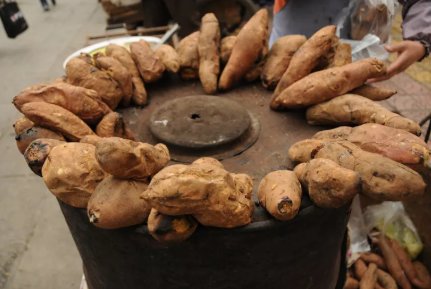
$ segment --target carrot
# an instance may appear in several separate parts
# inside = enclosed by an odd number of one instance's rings
[[[362,259],[358,259],[354,264],[354,274],[356,278],[360,280],[364,275],[367,269],[367,265],[366,264]]]
[[[415,269],[417,276],[421,283],[419,287],[419,284],[415,284],[418,288],[425,289],[430,289],[431,287],[431,277],[429,272],[425,266],[424,265],[424,264],[419,261],[412,262]]]
[[[371,263],[368,267],[360,281],[359,286],[360,289],[374,289],[375,286],[377,282],[377,265],[373,263]]]
[[[397,240],[393,239],[392,240],[388,240],[403,270],[412,284],[418,287],[420,287],[415,284],[421,284],[417,277],[416,271],[410,258],[410,257],[403,247],[399,244]]]
[[[347,278],[344,286],[343,289],[358,289],[359,287],[359,281],[358,281],[355,279],[349,276]]]
[[[398,288],[396,282],[389,273],[386,272],[380,269],[378,269],[377,272],[377,279],[381,286],[386,289],[396,289]]]
[[[371,252],[366,252],[362,254],[361,254],[360,258],[366,262],[367,264],[371,263],[375,263],[380,269],[387,270],[386,265],[384,262],[383,258],[376,254]]]

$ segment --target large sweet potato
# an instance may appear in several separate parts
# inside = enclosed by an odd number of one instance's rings
[[[381,105],[373,101],[361,96],[352,94],[347,94],[335,98],[323,103],[318,104],[308,109],[306,115],[307,120],[309,124],[318,125],[350,125],[348,124],[358,125],[368,123],[375,123],[407,131],[416,135],[421,135],[421,128],[415,121],[408,119],[390,111]]]
[[[78,117],[69,111],[57,105],[44,102],[31,102],[23,105],[21,108],[23,114],[37,125],[48,128],[61,133],[67,138],[72,141],[76,141],[87,135],[95,134],[87,124],[86,124]]]
[[[222,64],[226,64],[228,61],[232,52],[232,50],[237,38],[237,36],[233,35],[229,35],[231,36],[227,36],[221,39],[220,50],[220,59]]]
[[[24,157],[28,165],[33,172],[38,175],[42,177],[42,168],[45,161],[52,148],[58,145],[65,143],[64,141],[60,140],[44,138],[40,138],[31,142],[27,148],[24,153]]]
[[[26,117],[22,117],[15,121],[14,125],[13,123],[14,132],[15,130],[15,135],[19,135],[20,134],[26,130],[30,128],[34,127],[34,123],[27,118]]]
[[[51,130],[41,127],[35,126],[25,130],[19,134],[15,136],[16,143],[19,150],[23,155],[25,151],[32,141],[42,138],[47,138],[49,139],[65,141],[64,137],[61,134]]]
[[[176,73],[178,72],[180,67],[180,63],[179,56],[175,49],[171,46],[166,44],[162,44],[155,50],[155,54],[161,61],[169,72]]]
[[[266,9],[261,9],[246,23],[239,33],[235,43],[230,57],[221,75],[219,82],[219,89],[226,90],[230,88],[235,84],[242,79],[245,74],[251,69],[261,55],[267,44],[268,32],[268,14]]]
[[[165,67],[159,58],[154,53],[152,49],[146,41],[142,40],[141,41],[132,43],[130,46],[131,55],[142,77],[146,83],[154,82],[161,78],[165,69]]]
[[[354,89],[348,93],[359,95],[360,95],[369,99],[376,101],[384,100],[389,98],[395,94],[397,93],[397,91],[392,89],[380,87],[373,86],[371,85],[366,84]]]
[[[180,62],[180,75],[183,79],[187,80],[194,79],[198,78],[199,64],[199,58],[198,47],[199,37],[200,31],[195,31],[197,32],[192,33],[186,37],[181,40],[176,50],[179,56]]]
[[[121,114],[117,112],[111,112],[104,117],[98,124],[96,128],[96,134],[101,137],[118,137],[130,139],[134,140],[134,138],[129,130],[126,126],[124,122],[123,118]]]
[[[346,93],[351,90],[364,84],[367,79],[384,75],[386,71],[384,63],[376,59],[369,58],[351,63],[340,67],[335,67],[312,73],[295,82],[278,94],[274,96],[271,102],[271,108],[275,109],[286,108],[303,108],[326,101]]]

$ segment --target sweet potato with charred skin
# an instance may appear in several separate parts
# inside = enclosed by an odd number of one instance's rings
[[[332,160],[342,167],[355,171],[360,175],[362,193],[372,198],[380,200],[398,201],[417,196],[423,195],[426,185],[422,178],[418,173],[404,165],[378,154],[367,152],[347,141],[336,141],[314,140],[312,141],[301,141],[291,146],[289,150],[289,157],[294,161],[307,161],[314,158],[323,158]]]
[[[166,44],[161,44],[155,51],[155,55],[159,58],[166,68],[166,70],[173,73],[177,73],[178,72],[180,67],[180,63],[179,56],[175,49],[171,46]]]
[[[197,31],[185,37],[181,40],[176,50],[179,56],[180,62],[180,75],[182,79],[186,80],[190,80],[198,78],[199,74],[199,54],[198,50],[199,36],[200,32]]]
[[[365,84],[363,85],[358,87],[349,92],[351,94],[361,95],[362,96],[375,101],[379,101],[387,99],[397,93],[397,91],[392,89],[380,87],[373,86],[371,85]]]
[[[16,135],[18,135],[25,131],[26,130],[31,128],[35,125],[32,121],[25,117],[22,117],[15,121],[15,122],[13,125],[14,130]]]
[[[117,81],[122,91],[122,98],[121,102],[124,106],[128,106],[132,97],[133,91],[132,75],[129,72],[118,60],[112,57],[99,54],[96,54],[94,58],[95,64],[98,68],[109,73],[113,79]]]
[[[380,76],[385,75],[386,71],[384,63],[379,60],[370,58],[351,63],[343,66],[331,68],[315,72],[308,75],[297,81],[273,97],[271,104],[271,109],[279,109],[284,108],[288,109],[303,108],[323,102],[344,94],[364,84],[368,79]]]
[[[95,157],[95,146],[90,144],[72,142],[58,145],[52,148],[42,168],[42,175],[47,188],[59,199],[70,206],[82,208],[86,208],[89,199],[98,184],[105,178],[106,174],[99,165]]]
[[[168,243],[179,242],[183,241],[187,239],[193,234],[197,227],[197,223],[192,216],[187,215],[183,216],[170,216],[162,214],[156,210],[152,209],[148,218],[148,230],[150,234],[157,240],[161,242]]]
[[[98,162],[103,169],[114,176],[120,178],[127,179],[144,180],[160,171],[169,162],[170,158],[167,147],[163,144],[158,144],[154,146],[144,143],[138,142],[116,137],[110,137],[104,138],[97,142],[95,154]]]
[[[230,89],[233,85],[240,81],[244,76],[253,66],[262,54],[262,51],[267,47],[268,29],[268,13],[266,9],[261,9],[255,13],[239,32],[230,57],[221,75],[218,87],[222,90]]]
[[[344,126],[329,130],[320,131],[312,137],[316,139],[322,139],[345,140],[355,144],[365,151],[373,152],[387,157],[395,161],[405,164],[415,164],[426,163],[430,158],[430,152],[425,142],[420,138],[404,130],[394,128],[378,124],[365,124],[355,127],[350,127]]]
[[[140,198],[140,194],[148,187],[148,183],[129,180],[119,179],[109,176],[98,184],[88,202],[87,208],[87,212],[90,222],[97,227],[107,229],[115,229],[139,224],[145,222],[150,212],[151,208],[144,200]]]
[[[283,74],[274,92],[274,96],[278,96],[280,94],[288,87],[297,81],[308,75],[318,64],[321,57],[327,54],[333,46],[334,43],[337,39],[335,34],[336,26],[330,25],[322,28],[315,33],[302,45],[299,48],[294,54],[290,61],[289,65]]]
[[[296,175],[292,171],[284,170],[277,171],[274,171],[266,175],[260,182],[258,190],[258,199],[260,204],[275,218],[282,221],[286,221],[295,217],[299,211],[301,203],[302,192],[301,185]]]
[[[302,163],[295,167],[294,171],[304,188],[307,188],[310,198],[317,206],[325,208],[338,208],[350,202],[360,191],[360,179],[358,173],[349,169],[343,168],[333,161],[326,159],[313,159],[306,163]]]
[[[13,103],[18,110],[21,111],[21,107],[26,103],[33,102],[45,102],[63,107],[65,109],[73,113],[87,123],[94,124],[98,122],[103,116],[112,110],[104,103],[99,95],[94,90],[69,84],[64,82],[56,82],[51,84],[35,86],[25,89],[13,98]]]
[[[219,54],[220,38],[220,30],[219,23],[216,17],[213,13],[207,13],[202,18],[198,43],[199,63],[199,77],[205,93],[212,94],[216,92],[217,88],[218,77],[220,72],[220,58]]]
[[[154,53],[152,49],[146,41],[142,40],[138,42],[131,43],[130,46],[131,55],[139,71],[141,76],[145,83],[149,83],[154,82],[160,79],[165,71],[165,67],[161,61]]]
[[[253,207],[253,201],[251,200],[252,184],[251,178],[243,174],[233,174],[228,172],[217,164],[211,162],[198,160],[190,165],[185,165],[179,164],[166,167],[153,177],[147,190],[141,196],[154,208],[160,212],[167,215],[193,215],[201,225],[227,228],[231,228],[245,225],[250,223],[252,219]]]
[[[51,130],[42,127],[34,126],[24,131],[18,135],[15,136],[16,143],[19,151],[23,154],[28,147],[34,140],[42,138],[46,138],[56,140],[65,141],[64,137],[61,134]]]
[[[66,82],[67,82],[73,85],[82,87],[96,91],[107,105],[113,110],[118,106],[122,98],[123,92],[118,84],[108,72],[99,69],[93,65],[91,57],[83,55],[72,59],[66,64]]]
[[[232,52],[232,50],[237,38],[237,36],[233,35],[229,35],[231,36],[227,36],[221,39],[220,52],[220,60],[222,64],[226,64],[228,61]]]
[[[65,143],[64,141],[60,140],[51,139],[45,138],[40,138],[31,142],[27,148],[24,153],[24,157],[30,169],[37,175],[42,176],[42,168],[45,161],[52,148],[58,145]]]
[[[282,76],[287,69],[294,54],[304,43],[306,41],[306,37],[302,35],[288,35],[279,38],[272,46],[270,50],[264,65],[261,76],[263,86],[268,89],[275,89]]]
[[[143,105],[147,103],[147,93],[139,72],[128,50],[121,46],[114,44],[109,44],[105,50],[106,55],[114,58],[118,60],[128,71],[132,76],[133,91],[132,98],[133,102],[138,105]],[[127,106],[127,99],[123,98],[123,105]]]
[[[119,137],[134,140],[127,128],[124,122],[123,118],[121,114],[117,112],[111,112],[104,117],[99,123],[96,128],[96,134],[101,137]]]
[[[31,102],[23,105],[21,108],[23,114],[37,125],[51,129],[64,135],[68,139],[72,141],[77,141],[86,135],[90,135],[94,134],[90,127],[78,117],[69,111],[59,106],[43,102]]]
[[[342,95],[323,103],[318,104],[308,109],[306,115],[308,123],[314,125],[346,125],[350,124],[357,125],[368,123],[376,123],[391,127],[405,130],[416,135],[421,135],[421,127],[414,121],[394,113],[377,103],[361,96],[352,94],[345,94],[347,95]]]

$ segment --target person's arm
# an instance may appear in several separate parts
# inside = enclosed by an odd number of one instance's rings
[[[403,17],[403,22],[402,26],[403,30],[403,41],[390,45],[385,46],[386,50],[391,53],[397,53],[398,55],[396,59],[388,66],[388,70],[385,76],[373,80],[371,82],[385,80],[403,71],[415,62],[419,61],[428,56],[431,42],[431,0],[404,0],[406,1],[399,1],[404,5],[402,13]]]

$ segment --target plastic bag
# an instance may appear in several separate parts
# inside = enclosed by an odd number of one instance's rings
[[[361,253],[370,251],[370,247],[367,238],[367,234],[368,232],[364,222],[363,214],[361,209],[359,196],[356,196],[352,203],[351,209],[351,213],[348,224],[348,228],[350,243],[350,247],[348,251],[347,261],[349,267],[358,259]]]
[[[400,202],[383,202],[381,204],[367,207],[364,214],[365,222],[369,233],[375,228],[382,232],[391,239],[396,239],[408,252],[412,259],[416,258],[423,249],[423,244],[413,223],[405,211],[403,204]]]
[[[380,43],[380,38],[372,34],[368,34],[360,41],[345,39],[341,39],[341,42],[350,44],[352,48],[352,61],[356,61],[360,59],[371,58],[369,57],[376,58],[381,60],[385,60],[388,58],[389,54]]]

